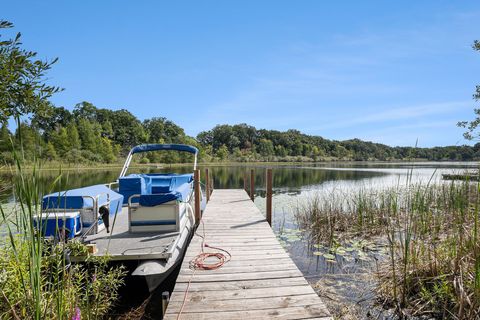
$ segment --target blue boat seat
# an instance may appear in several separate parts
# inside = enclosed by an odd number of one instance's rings
[[[193,174],[176,174],[170,173],[168,174],[132,174],[119,179],[119,191],[124,197],[124,204],[128,203],[128,199],[133,195],[140,195],[140,197],[131,198],[133,203],[140,203],[140,205],[151,206],[160,204],[174,200],[185,201],[190,191],[193,178]]]

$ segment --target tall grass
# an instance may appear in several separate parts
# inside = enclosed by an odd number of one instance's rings
[[[23,169],[23,151],[18,152],[12,143],[12,151],[15,162],[13,190],[16,205],[7,210],[5,204],[0,204],[0,226],[7,234],[0,238],[0,319],[97,319],[106,314],[117,298],[117,291],[123,280],[124,272],[122,268],[112,268],[108,266],[107,260],[89,256],[84,264],[71,265],[68,258],[68,245],[61,241],[47,240],[42,236],[42,226],[34,224],[35,217],[41,214],[41,205],[42,195],[51,192],[61,181],[61,174],[48,188],[43,188],[39,175],[40,162],[36,161],[27,174]],[[71,245],[82,247],[80,244],[72,243]]]
[[[386,240],[388,247],[388,253],[383,260],[382,267],[378,273],[379,279],[379,293],[387,304],[395,308],[400,316],[425,315],[441,318],[462,319],[471,319],[480,318],[480,238],[479,234],[480,184],[467,181],[432,184],[413,183],[409,181],[406,185],[398,186],[378,191],[363,190],[353,193],[338,193],[334,195],[312,197],[306,204],[299,206],[296,214],[297,220],[302,227],[310,231],[315,241],[329,244],[346,238],[357,237],[380,236]]]

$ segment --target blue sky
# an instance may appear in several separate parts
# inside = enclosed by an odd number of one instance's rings
[[[48,75],[50,83],[64,87],[65,91],[53,97],[54,104],[72,109],[77,102],[89,101],[99,107],[115,109],[126,108],[141,119],[164,116],[182,126],[190,136],[224,123],[232,124],[245,122],[260,128],[283,130],[294,128],[309,134],[337,140],[357,138],[393,145],[414,145],[418,138],[418,146],[457,145],[466,143],[456,121],[472,119],[475,105],[472,96],[476,84],[480,84],[480,53],[472,50],[472,41],[480,38],[480,3],[476,1],[266,1],[9,1],[3,3],[1,17],[15,23],[15,31],[22,31],[24,47],[37,51],[40,57],[60,59]]]

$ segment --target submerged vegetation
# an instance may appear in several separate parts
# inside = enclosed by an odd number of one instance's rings
[[[363,240],[351,241],[355,239],[381,238],[386,247],[378,269],[373,271],[378,278],[378,293],[384,306],[395,309],[399,316],[421,316],[426,315],[440,318],[463,319],[472,319],[480,317],[480,237],[479,233],[480,185],[466,181],[461,183],[432,184],[428,183],[412,183],[383,190],[361,190],[352,194],[341,194],[324,196],[316,195],[305,204],[299,206],[296,215],[299,225],[307,230],[316,246],[324,245],[329,248],[328,259],[333,260],[339,247],[351,250],[351,244]]]

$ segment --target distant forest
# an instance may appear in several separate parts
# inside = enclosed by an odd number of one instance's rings
[[[241,162],[258,161],[284,162],[291,161],[305,162],[310,161],[331,161],[352,160],[356,161],[379,160],[383,161],[416,159],[440,161],[464,161],[480,159],[480,143],[473,146],[452,146],[428,148],[404,147],[394,147],[355,139],[342,141],[329,140],[318,136],[311,136],[292,129],[284,132],[273,130],[258,129],[247,124],[227,125],[218,125],[210,130],[199,133],[196,138],[187,136],[183,128],[165,118],[161,117],[141,121],[127,110],[113,110],[98,108],[87,102],[81,102],[71,111],[64,108],[50,105],[43,112],[33,114],[28,121],[23,121],[12,134],[5,121],[0,128],[0,162],[5,163],[12,163],[11,142],[18,147],[22,141],[24,158],[31,161],[36,157],[44,160],[77,164],[82,163],[114,163],[123,159],[132,146],[144,143],[180,143],[194,145],[200,149],[199,161],[208,162],[237,161]],[[172,153],[148,153],[136,160],[142,163],[172,163],[188,161],[181,154]]]

